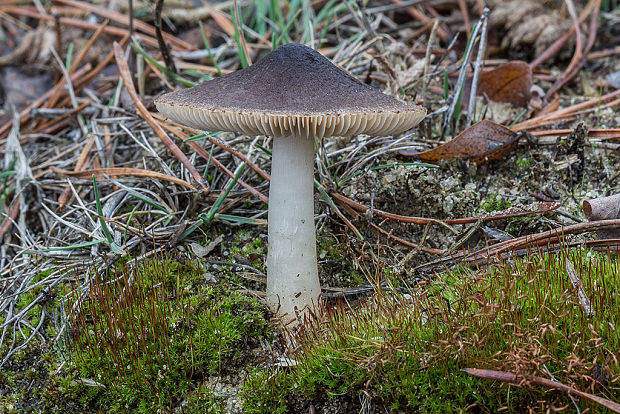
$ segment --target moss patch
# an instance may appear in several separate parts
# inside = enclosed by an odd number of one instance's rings
[[[617,328],[620,323],[620,262],[608,255],[582,251],[568,254],[536,256],[510,263],[497,264],[481,271],[460,270],[441,275],[433,283],[418,287],[405,294],[380,292],[354,309],[344,305],[335,309],[322,319],[311,322],[299,337],[299,346],[291,356],[293,366],[254,371],[245,384],[245,402],[247,411],[257,413],[273,412],[273,407],[281,407],[279,412],[301,412],[312,404],[318,409],[329,407],[331,401],[347,399],[358,410],[365,404],[379,405],[395,411],[436,413],[472,409],[480,412],[543,410],[573,404],[565,393],[538,388],[516,387],[469,376],[460,370],[467,367],[497,369],[523,375],[553,376],[558,381],[616,401],[620,399],[620,391],[617,384],[620,379],[620,342]],[[565,264],[567,256],[581,275],[585,291],[592,303],[595,316],[589,317],[582,311],[577,294],[566,275]],[[580,406],[600,413],[600,407],[581,400]]]
[[[219,286],[208,286],[202,277],[202,268],[194,262],[179,263],[165,258],[149,260],[131,271],[128,263],[110,274],[103,275],[92,283],[89,297],[72,317],[71,364],[91,386],[88,392],[95,407],[105,412],[125,411],[147,413],[181,407],[189,412],[217,410],[225,405],[205,387],[200,384],[212,375],[238,374],[238,370],[250,362],[250,350],[258,344],[259,338],[271,335],[264,309],[255,299]]]

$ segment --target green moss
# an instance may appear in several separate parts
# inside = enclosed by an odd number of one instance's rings
[[[292,383],[292,377],[287,375],[282,375],[278,372],[274,373],[269,370],[254,369],[250,373],[244,384],[243,390],[244,406],[245,411],[250,414],[268,413],[279,414],[285,413],[287,409],[287,399],[291,390],[294,386]]]
[[[481,206],[484,211],[488,212],[499,211],[507,209],[511,207],[512,205],[510,201],[504,198],[499,195],[490,195],[486,197],[485,201]]]
[[[436,413],[471,409],[484,412],[542,410],[572,403],[565,394],[540,388],[516,387],[470,376],[460,370],[470,367],[492,369],[549,378],[548,370],[561,382],[615,401],[620,400],[620,389],[612,384],[620,380],[620,339],[616,330],[620,323],[620,262],[608,255],[582,251],[568,254],[542,256],[496,265],[476,272],[464,269],[440,275],[435,282],[411,290],[407,295],[380,292],[354,309],[343,306],[334,310],[320,321],[311,322],[298,338],[297,349],[291,356],[299,365],[286,369],[278,368],[253,371],[245,384],[244,397],[247,411],[255,413],[266,413],[276,406],[291,411],[299,408],[299,401],[325,403],[325,399],[347,397],[352,401],[368,398],[391,409],[409,412]],[[567,256],[580,274],[586,294],[592,302],[594,316],[590,318],[582,311],[578,297],[566,275],[565,264]],[[581,401],[581,408],[601,412],[600,406]],[[593,371],[605,371],[608,377],[598,382],[593,379]]]
[[[520,156],[516,161],[517,166],[521,169],[528,169],[532,165],[534,161],[532,158],[524,156]]]
[[[148,413],[177,406],[185,397],[194,395],[193,406],[203,401],[211,409],[217,406],[216,401],[208,398],[208,393],[201,392],[198,397],[193,391],[204,377],[217,374],[234,373],[235,369],[247,363],[249,346],[256,343],[259,337],[270,335],[270,328],[263,309],[256,300],[220,286],[208,287],[202,277],[203,269],[194,262],[189,261],[182,264],[165,258],[151,260],[139,266],[135,273],[124,267],[92,284],[90,297],[72,321],[78,333],[72,344],[71,360],[81,376],[100,383],[107,387],[94,390],[97,408],[107,412],[116,412],[120,410]]]

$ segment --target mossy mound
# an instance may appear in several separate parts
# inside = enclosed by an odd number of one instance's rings
[[[620,323],[620,263],[617,257],[585,251],[575,251],[568,254],[538,256],[534,253],[525,260],[497,264],[478,270],[460,269],[439,275],[431,282],[411,289],[408,293],[380,292],[355,307],[343,304],[305,327],[287,365],[254,371],[244,385],[246,410],[251,413],[306,412],[310,406],[328,413],[334,404],[355,411],[370,407],[381,407],[392,412],[455,412],[469,409],[478,412],[509,412],[544,411],[573,405],[567,393],[536,387],[507,385],[498,381],[475,378],[462,371],[466,368],[481,368],[505,371],[521,376],[534,375],[560,382],[614,401],[620,400],[620,393],[616,384],[620,379],[620,340],[616,329]],[[566,273],[567,259],[577,269],[593,311],[591,316],[586,312]],[[602,407],[583,399],[577,404],[594,412],[603,412]]]

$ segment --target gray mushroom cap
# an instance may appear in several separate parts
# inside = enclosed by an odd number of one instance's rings
[[[389,135],[405,131],[419,123],[426,116],[426,110],[418,106],[401,102],[354,78],[337,67],[313,49],[300,44],[291,43],[279,47],[252,66],[217,78],[192,88],[179,90],[162,96],[155,101],[158,110],[167,117],[184,124],[202,130],[239,132],[251,135],[264,135],[282,137],[296,136],[320,139],[327,136],[352,136],[362,133],[373,135]]]

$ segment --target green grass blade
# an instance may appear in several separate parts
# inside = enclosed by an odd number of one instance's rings
[[[265,153],[270,156],[272,156],[272,151],[265,147],[259,144],[256,144],[256,145],[259,149]]]
[[[213,131],[215,132],[203,133],[190,137],[183,142],[191,142],[203,140],[208,137],[211,137],[221,133],[223,131]]]
[[[102,206],[98,190],[96,179],[94,173],[92,176],[93,184],[93,188],[99,222],[102,228],[102,232],[103,232],[108,244],[114,253],[119,253],[123,251],[114,241],[103,215]]]
[[[238,26],[242,25],[242,21],[237,24],[237,19],[233,17],[232,21],[234,29],[234,35],[235,41],[237,45],[238,53],[239,58],[242,68],[247,68],[249,65],[249,60],[247,56],[243,47],[243,44],[241,40],[242,33],[241,32],[242,28]],[[233,5],[230,12],[231,16],[235,16],[235,6]],[[238,14],[238,9],[236,11]]]
[[[246,167],[246,163],[242,162],[239,166],[234,177],[225,189],[221,192],[216,200],[209,210],[208,212],[199,214],[200,220],[194,223],[181,234],[178,240],[183,240],[201,226],[210,224],[213,220],[217,212],[232,189],[236,184]]]
[[[184,86],[188,87],[192,87],[197,85],[197,83],[189,80],[179,75],[169,71],[165,66],[160,64],[148,54],[143,49],[136,39],[134,37],[133,42],[133,47],[135,51],[144,57],[144,59],[151,63],[161,71],[171,78],[175,80]]]
[[[272,41],[272,49],[278,48],[279,44],[279,40],[284,32],[284,28],[285,24],[279,0],[270,0],[269,9],[269,16],[271,21],[275,23],[278,27],[273,28]]]
[[[65,66],[66,70],[69,70],[71,66],[72,59],[74,48],[74,44],[75,43],[71,42],[68,47],[67,53],[65,61]]]
[[[203,26],[202,21],[199,21],[199,25],[203,42],[204,46],[208,53],[212,63],[215,68],[220,76],[222,75],[222,72],[220,67],[217,61],[212,53],[208,39],[207,39],[205,31]]]
[[[15,174],[16,171],[14,170],[7,170],[9,171],[0,172],[0,179],[6,178],[10,176]]]
[[[232,215],[215,213],[214,220],[225,220],[225,221],[237,224],[244,224],[257,225],[262,226],[267,225],[267,220],[247,217]]]

